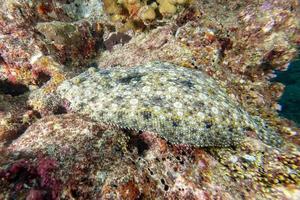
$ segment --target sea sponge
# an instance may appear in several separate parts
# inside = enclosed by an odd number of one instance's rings
[[[176,14],[178,7],[192,2],[192,0],[158,0],[154,1],[142,0],[103,0],[104,6],[107,13],[111,16],[111,20],[114,22],[122,22],[126,27],[126,24],[137,24],[137,26],[142,25],[140,24],[147,25],[152,24],[157,18],[162,16],[165,17],[170,17]],[[127,27],[130,29],[132,26]],[[119,29],[123,29],[123,27]]]
[[[157,0],[157,1],[159,4],[159,11],[161,14],[166,16],[175,14],[177,10],[177,6],[175,5],[180,4],[184,4],[188,2],[188,0]]]
[[[176,10],[175,2],[171,0],[158,0],[159,6],[159,12],[163,15],[170,15],[175,14],[177,9]]]
[[[142,21],[146,23],[149,21],[153,21],[156,17],[155,8],[151,6],[143,6],[140,10],[139,15]]]

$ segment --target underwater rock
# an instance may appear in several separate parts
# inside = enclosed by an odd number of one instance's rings
[[[299,0],[245,0],[86,0],[0,0],[0,199],[223,199],[283,199],[300,200],[300,129],[288,120],[277,115],[278,101],[284,85],[268,81],[275,69],[284,70],[296,53],[296,46],[300,44]],[[167,62],[183,67],[184,72],[198,75],[193,80],[210,80],[200,84],[209,98],[192,111],[192,118],[197,110],[203,111],[207,120],[188,119],[189,114],[180,117],[177,112],[181,102],[195,92],[187,77],[182,76],[182,72],[175,75],[176,79],[165,83],[151,79],[150,93],[134,72],[138,69],[147,71],[149,77],[162,70],[159,66],[147,67],[147,63],[153,61]],[[153,132],[130,130],[140,128],[142,123],[149,128],[159,126],[151,123],[157,113],[154,109],[132,117],[130,99],[139,99],[138,109],[148,108],[158,100],[150,97],[157,84],[167,94],[170,83],[179,91],[171,93],[172,97],[181,95],[179,99],[165,100],[161,110],[166,119],[162,122],[168,125],[170,130]],[[178,121],[187,124],[184,128],[205,126],[201,135],[208,137],[207,141],[191,141],[190,132],[177,132],[172,130],[183,129]],[[115,92],[122,92],[125,86],[130,88],[137,85],[131,94],[121,93],[120,97],[130,97],[119,104],[100,108],[95,101],[120,102],[120,98],[115,96]],[[237,141],[228,137],[217,146],[202,148],[192,144],[199,142],[215,142],[219,136],[233,136],[237,136]],[[67,79],[64,86],[71,87],[69,96],[62,103],[55,92],[58,86]],[[103,124],[98,113],[104,113],[106,117],[120,119],[111,125]],[[198,95],[182,105],[182,113],[189,112],[189,107],[198,99]],[[91,70],[71,80],[89,67],[108,68],[103,70]],[[118,117],[116,109],[121,107],[126,110]],[[172,66],[169,72],[177,72],[181,68]],[[124,78],[108,76],[120,73]],[[222,110],[221,102],[230,107]],[[126,122],[126,129],[122,129],[121,122]],[[220,111],[219,115],[215,114],[213,107]],[[109,94],[100,93],[104,88]],[[239,119],[233,118],[235,111]],[[284,142],[278,149],[282,137]],[[220,135],[212,130],[222,131]],[[133,119],[140,120],[134,125]],[[169,118],[168,113],[175,114]]]
[[[16,140],[8,148],[9,152],[1,151],[0,164],[0,195],[12,195],[16,197],[32,195],[32,189],[44,191],[40,181],[35,182],[29,180],[52,180],[46,185],[49,191],[55,191],[56,196],[66,198],[85,197],[85,199],[115,199],[119,197],[126,199],[135,199],[141,197],[146,197],[150,199],[160,199],[162,195],[167,199],[205,199],[217,198],[228,199],[263,199],[267,198],[278,199],[283,199],[291,195],[296,195],[297,189],[283,189],[287,185],[299,181],[299,157],[295,151],[291,149],[283,151],[268,146],[257,140],[248,138],[235,148],[207,148],[203,149],[185,145],[172,145],[154,133],[148,132],[138,133],[134,131],[124,130],[98,123],[88,118],[75,114],[64,114],[44,117],[33,124]],[[46,173],[34,173],[36,168],[41,169]],[[248,155],[254,157],[250,162],[244,159]],[[20,179],[24,172],[31,175]],[[23,170],[19,171],[19,165]]]
[[[263,127],[262,122],[250,116],[219,87],[216,82],[200,71],[187,69],[168,63],[154,62],[149,64],[133,67],[126,70],[118,67],[109,69],[99,70],[91,68],[86,72],[68,81],[66,81],[59,86],[57,91],[60,97],[66,100],[70,103],[69,107],[72,111],[87,115],[97,121],[116,125],[121,127],[138,130],[144,130],[156,132],[162,137],[173,143],[180,144],[192,144],[196,146],[229,146],[238,144],[243,138],[247,131],[256,131],[259,138],[270,144],[280,144],[281,140],[279,136],[270,129]]]
[[[20,94],[19,96],[13,96],[10,94],[2,94],[1,81],[0,82],[0,146],[8,144],[21,135],[26,131],[27,127],[37,120],[36,119],[40,117],[39,113],[32,109],[26,106],[26,102],[28,95],[24,94]]]
[[[250,3],[245,1],[238,1],[239,3],[235,1],[231,1],[228,6],[221,8],[223,4],[219,4],[219,12],[215,12],[216,8],[210,7],[208,13],[215,15],[214,18],[221,18],[223,29],[223,37],[227,38],[232,43],[232,47],[224,49],[223,55],[222,66],[226,66],[234,72],[232,73],[253,73],[258,74],[263,72],[266,73],[272,69],[279,69],[290,60],[297,55],[297,48],[295,44],[299,38],[299,1],[292,0],[288,1],[268,0],[261,1],[254,1]],[[211,5],[218,5],[218,0],[210,1]],[[225,43],[225,47],[229,47]]]
[[[108,126],[98,124],[84,117],[72,114],[64,115],[51,115],[39,120],[27,129],[26,132],[9,146],[9,152],[1,152],[0,161],[0,200],[5,195],[18,197],[30,195],[32,189],[43,190],[58,192],[58,198],[64,197],[68,199],[72,199],[78,195],[87,199],[96,199],[95,197],[99,195],[103,183],[97,175],[97,171],[102,171],[109,175],[112,167],[128,165],[125,163],[121,164],[123,161],[122,145],[128,136],[120,130],[113,129]],[[44,178],[45,174],[27,173],[27,167],[30,170],[35,170],[35,166],[39,166],[39,160],[44,158],[55,161],[55,170],[51,170],[51,176],[47,180],[55,180],[55,182],[61,184],[54,184],[50,181],[44,185],[40,182],[40,178]],[[21,172],[14,170],[13,166],[19,165],[20,161],[25,164]],[[52,163],[44,162],[43,169],[50,168]],[[29,175],[22,178],[22,172]],[[7,176],[12,177],[16,177],[15,179],[7,178]],[[9,154],[11,152],[19,152],[15,154]],[[19,185],[17,190],[15,185]],[[115,161],[119,163],[114,165]],[[33,178],[38,181],[32,181]]]
[[[39,81],[37,75],[40,72],[47,74],[55,79],[59,76],[67,75],[67,71],[76,71],[73,69],[82,64],[86,64],[90,58],[92,58],[99,49],[102,41],[102,27],[105,17],[102,9],[101,2],[93,0],[89,1],[50,1],[10,0],[10,1],[0,1],[0,60],[4,62],[4,68],[3,75],[11,81],[19,82],[27,85],[34,84]],[[53,74],[59,70],[59,74]],[[86,12],[84,16],[82,12]],[[51,65],[50,67],[44,67]]]
[[[78,65],[82,63],[89,58],[93,57],[99,49],[99,45],[97,45],[102,39],[102,28],[99,23],[96,31],[93,27],[88,21],[81,21],[77,23],[71,23],[55,21],[51,22],[45,22],[36,24],[36,29],[45,37],[45,41],[49,44],[53,45],[53,55],[58,54],[59,61],[64,64],[71,65]]]
[[[104,68],[108,66],[114,66],[118,65],[128,67],[145,64],[152,61],[164,61],[182,65],[187,64],[187,66],[191,66],[189,61],[193,60],[193,54],[191,50],[177,41],[174,35],[176,32],[173,25],[166,25],[152,30],[148,33],[144,33],[138,34],[134,37],[127,43],[122,46],[118,45],[113,46],[113,49],[109,48],[109,51],[105,51],[98,56],[97,61],[97,65]]]
[[[90,120],[75,115],[69,114],[64,115],[54,115],[48,116],[38,121],[28,128],[25,133],[11,144],[9,148],[18,148],[18,151],[31,152],[37,152],[41,151],[57,159],[62,160],[67,156],[75,156],[76,152],[83,150],[84,146],[89,140],[94,139],[101,136],[100,132],[107,129],[109,127],[104,125],[100,126]],[[65,156],[61,151],[63,148],[66,154]],[[30,144],[34,140],[34,145]],[[75,124],[72,126],[71,124]]]

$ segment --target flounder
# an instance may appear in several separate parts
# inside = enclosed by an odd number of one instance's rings
[[[114,124],[120,127],[139,130],[156,132],[162,137],[172,143],[179,144],[188,144],[200,147],[217,146],[223,147],[236,145],[244,138],[246,131],[255,131],[259,138],[269,144],[279,145],[282,141],[280,136],[271,129],[266,126],[262,119],[250,115],[220,87],[218,83],[207,75],[199,70],[189,69],[164,62],[153,62],[145,65],[128,68],[116,67],[105,69],[98,69],[92,68],[72,79],[66,81],[58,87],[57,92],[61,98],[69,101],[71,110],[75,112],[87,115],[94,120],[105,123]]]

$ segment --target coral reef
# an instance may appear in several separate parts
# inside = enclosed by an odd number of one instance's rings
[[[145,64],[152,61],[166,61],[177,64],[187,66],[192,65],[188,62],[193,59],[193,52],[187,47],[175,39],[174,35],[176,29],[171,25],[167,25],[162,27],[159,27],[148,33],[143,33],[139,34],[133,38],[127,43],[122,46],[117,45],[109,51],[103,52],[98,58],[98,66],[104,68],[108,66],[112,66],[119,65],[126,67]],[[128,53],[126,55],[122,52],[126,51]]]
[[[120,65],[126,67],[144,64],[148,62],[157,60],[166,61],[192,68],[199,68],[220,82],[220,85],[224,86],[229,94],[235,97],[249,113],[263,117],[274,126],[285,136],[295,141],[299,141],[296,134],[299,130],[286,120],[278,118],[277,109],[277,101],[283,91],[283,85],[278,83],[269,83],[268,78],[273,77],[274,69],[283,70],[288,66],[284,63],[274,65],[286,59],[291,60],[296,52],[296,46],[299,42],[299,17],[295,11],[299,9],[298,3],[294,1],[289,1],[289,6],[281,1],[242,2],[238,1],[226,2],[226,6],[217,0],[208,2],[196,1],[196,6],[181,13],[173,23],[153,30],[148,33],[140,33],[124,46],[118,46],[111,52],[105,52],[99,56],[98,61],[100,67]],[[258,34],[251,27],[259,29],[272,18],[281,19],[271,32]],[[285,56],[264,57],[266,55],[271,55],[274,47],[280,44]],[[240,16],[249,11],[253,12],[246,24]],[[275,44],[273,40],[269,38],[270,34],[275,35],[280,42]],[[280,17],[284,12],[285,18]],[[269,63],[271,59],[273,64]]]
[[[4,62],[3,67],[4,74],[1,74],[11,81],[18,82],[28,85],[37,85],[40,80],[39,74],[46,74],[55,80],[50,79],[51,85],[55,85],[57,78],[64,76],[75,71],[77,66],[88,63],[90,58],[99,50],[103,32],[102,27],[102,7],[100,2],[92,0],[87,2],[77,1],[70,3],[62,1],[33,1],[29,0],[23,1],[21,0],[1,1],[0,24],[0,49],[1,59]],[[91,9],[92,5],[96,6]]]
[[[114,198],[127,199],[145,198],[154,199],[187,199],[209,199],[213,198],[234,199],[263,199],[274,198],[281,199],[296,194],[296,188],[285,186],[299,181],[299,157],[295,150],[288,149],[279,151],[264,145],[259,141],[252,138],[245,140],[237,149],[223,148],[201,149],[183,145],[171,145],[154,133],[148,132],[138,133],[134,131],[127,131],[96,123],[85,117],[74,114],[48,116],[38,121],[33,125],[20,137],[9,146],[8,150],[15,153],[2,152],[2,159],[0,159],[0,174],[6,178],[0,179],[2,195],[20,197],[24,195],[28,197],[32,195],[55,195],[60,194],[61,198],[82,198],[91,199],[95,198],[108,199]],[[48,179],[47,186],[34,185],[33,179],[43,180]],[[26,173],[32,175],[23,177]],[[13,176],[18,178],[9,179]],[[18,185],[18,189],[13,187]],[[4,184],[8,182],[13,184]],[[262,170],[266,170],[265,174]]]
[[[300,198],[300,132],[295,123],[278,115],[278,101],[284,89],[284,84],[270,82],[275,70],[285,70],[297,52],[300,41],[300,8],[298,0],[230,0],[38,0],[0,0],[0,199],[249,199],[286,199],[295,200]],[[160,125],[155,118],[159,115],[164,117]],[[153,110],[157,104],[160,111]],[[196,134],[191,133],[196,128]]]

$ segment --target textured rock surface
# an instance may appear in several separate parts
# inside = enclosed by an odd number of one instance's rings
[[[19,98],[13,98],[9,96],[5,96],[0,94],[0,142],[1,144],[6,143],[8,139],[12,139],[16,137],[17,135],[22,133],[21,129],[25,127],[22,127],[23,123],[22,119],[22,115],[26,112],[24,99],[23,101]]]
[[[102,23],[104,19],[101,2],[93,0],[89,1],[48,1],[16,0],[0,1],[0,55],[0,60],[4,62],[3,69],[3,76],[12,81],[19,82],[28,85],[38,85],[41,73],[50,76],[53,86],[63,76],[71,72],[75,71],[76,66],[88,63],[89,59],[93,57],[100,47],[99,44],[102,39]],[[86,13],[83,17],[82,12]],[[90,12],[85,12],[88,9]]]
[[[299,41],[299,17],[295,11],[299,10],[298,2],[293,0],[288,2],[278,1],[220,1],[215,0],[211,1],[195,1],[196,6],[182,12],[171,25],[160,27],[149,32],[140,33],[124,46],[117,45],[111,52],[105,52],[99,56],[98,62],[100,67],[120,65],[126,67],[144,64],[150,61],[167,61],[191,68],[200,68],[212,77],[218,80],[220,85],[224,86],[229,94],[235,98],[249,113],[260,116],[265,119],[281,133],[292,140],[299,143],[298,134],[299,130],[288,121],[282,118],[278,118],[277,110],[278,106],[277,102],[284,88],[282,84],[268,82],[268,78],[273,77],[274,69],[284,69],[288,66],[282,60],[292,59],[296,52],[296,45]],[[265,32],[256,30],[262,30],[265,25],[271,24],[275,20],[277,26],[270,26],[271,30]],[[283,42],[274,42],[273,37],[277,40]],[[241,16],[247,16],[244,20]]]
[[[290,148],[278,151],[263,144],[257,140],[248,138],[234,150],[230,148],[220,148],[202,149],[181,145],[170,145],[154,133],[148,132],[137,133],[133,131],[126,131],[95,123],[87,118],[72,114],[49,116],[40,120],[33,125],[19,138],[10,145],[8,150],[16,153],[1,152],[0,169],[1,198],[7,197],[25,198],[37,193],[44,196],[67,198],[135,199],[139,198],[154,199],[210,199],[214,198],[231,199],[262,199],[275,198],[280,199],[296,195],[297,190],[285,186],[299,182],[299,155],[295,149]],[[30,175],[24,177],[26,173]]]
[[[177,40],[174,36],[176,29],[171,25],[167,25],[153,30],[149,33],[142,33],[133,38],[128,43],[121,47],[119,45],[115,45],[114,51],[107,51],[103,52],[98,59],[98,66],[104,68],[109,66],[120,65],[126,67],[137,65],[141,65],[153,61],[166,61],[178,64],[190,66],[189,61],[193,59],[193,52],[183,44]],[[127,51],[126,55],[122,52]]]
[[[39,113],[35,111],[31,108],[26,105],[26,101],[28,97],[28,89],[26,86],[18,84],[12,84],[5,81],[0,81],[0,146],[9,143],[14,139],[21,135],[26,129],[29,126],[38,118],[40,117]]]
[[[300,196],[300,130],[290,121],[278,116],[278,100],[284,88],[282,84],[268,82],[274,75],[274,69],[284,70],[296,53],[296,47],[300,44],[299,1],[295,0],[208,0],[84,0],[7,0],[0,3],[0,199],[190,199],[285,199],[298,200]],[[245,138],[237,145],[226,147],[198,147],[191,145],[169,143],[175,134],[162,138],[166,132],[151,132],[130,130],[103,124],[86,116],[70,112],[70,102],[64,101],[61,105],[54,92],[63,81],[75,77],[90,67],[105,68],[111,72],[115,66],[123,67],[124,75],[132,74],[131,67],[143,66],[152,61],[167,62],[186,67],[184,70],[199,70],[199,74],[205,73],[213,83],[205,81],[204,86],[217,85],[225,99],[230,99],[228,105],[239,105],[232,110],[238,111],[240,117],[229,124],[245,124],[254,122],[257,127],[236,134]],[[81,80],[74,78],[78,88],[96,88],[97,80],[86,78],[101,73],[96,70],[85,73],[85,82],[93,85],[81,85]],[[267,145],[277,140],[270,131],[259,134],[260,128],[273,130],[283,138],[283,146],[276,147]],[[212,107],[222,101],[217,101],[218,95],[212,93],[216,99],[208,98],[209,108],[200,111],[212,111]],[[203,112],[209,119],[226,117],[226,113]],[[73,89],[75,93],[81,91],[79,101],[91,91]],[[115,87],[120,79],[110,79],[106,85]],[[226,120],[221,122],[219,127],[214,124],[211,128],[227,127]],[[187,123],[203,124],[203,121],[188,120]],[[145,122],[148,114],[137,117]],[[116,112],[113,107],[109,112],[114,116]],[[141,102],[153,102],[151,98],[146,99]],[[99,99],[111,101],[102,95]],[[250,120],[243,120],[244,113]],[[189,94],[179,99],[187,99]],[[72,109],[81,109],[82,105]],[[87,106],[83,113],[91,108]],[[246,128],[242,126],[232,130]],[[204,91],[210,92],[205,86]]]
[[[282,139],[270,130],[272,129],[264,128],[262,124],[257,123],[254,118],[250,116],[244,111],[219,87],[215,81],[199,71],[187,69],[167,63],[156,62],[134,67],[127,70],[116,67],[112,69],[98,70],[92,68],[80,75],[75,77],[59,86],[57,91],[60,97],[68,101],[70,110],[76,112],[89,116],[93,119],[98,121],[116,125],[121,127],[138,130],[146,130],[156,132],[170,142],[180,144],[192,144],[198,146],[228,146],[238,144],[243,138],[247,131],[256,131],[258,136],[263,140],[271,144],[280,144]]]

